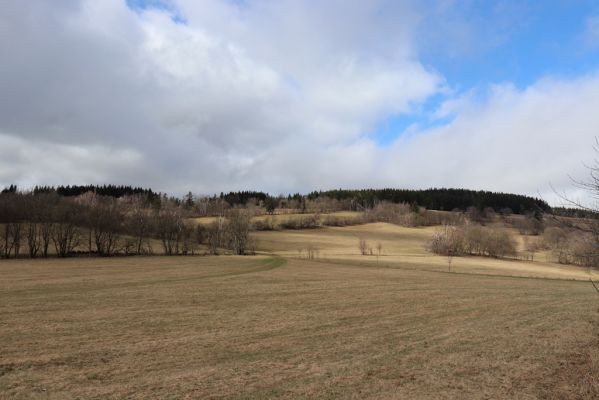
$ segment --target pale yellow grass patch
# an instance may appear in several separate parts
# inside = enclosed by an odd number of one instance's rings
[[[255,233],[260,249],[289,257],[298,257],[301,249],[305,249],[309,246],[316,247],[319,251],[318,257],[325,260],[339,260],[346,262],[401,268],[415,268],[444,271],[448,269],[448,259],[431,253],[426,247],[437,227],[410,228],[384,223],[373,223],[347,227],[328,227],[310,230],[292,231],[272,231]],[[546,251],[536,253],[534,261],[526,261],[518,259],[497,259],[485,257],[453,257],[451,263],[452,272],[549,278],[587,280],[591,277],[595,280],[599,280],[599,273],[595,271],[591,272],[586,268],[559,264],[552,261],[550,253]],[[360,239],[364,239],[373,250],[373,256],[361,256],[358,244]],[[510,230],[522,247],[523,239],[515,230]],[[382,245],[381,257],[377,257],[377,243]],[[528,240],[539,240],[534,238]]]

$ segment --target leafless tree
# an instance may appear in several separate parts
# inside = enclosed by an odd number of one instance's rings
[[[126,219],[126,232],[133,237],[133,251],[137,254],[149,253],[151,251],[148,239],[151,228],[151,219],[150,210],[144,206],[142,199],[138,198],[133,204],[131,212]]]
[[[20,252],[21,240],[21,224],[18,222],[9,222],[4,224],[1,228],[0,233],[0,240],[1,242],[0,247],[2,250],[2,254],[4,258],[10,258],[12,254],[14,257],[18,257]]]
[[[26,232],[25,232],[27,240],[28,251],[31,258],[36,258],[40,250],[42,241],[41,229],[41,225],[34,221],[29,221],[26,226]]]
[[[181,233],[181,253],[184,255],[190,255],[188,254],[194,255],[196,251],[198,242],[196,238],[197,230],[193,228],[190,224],[186,223],[183,226]]]
[[[592,261],[589,267],[589,279],[599,294],[599,287],[593,282],[591,273],[593,268],[599,267],[599,208],[596,204],[592,205],[583,204],[581,201],[575,200],[568,196],[554,189],[554,191],[567,205],[587,211],[589,216],[581,220],[571,221],[566,218],[559,219],[560,226],[571,229],[575,229],[583,233],[590,245],[587,246],[588,251],[587,258]],[[599,160],[596,158],[592,165],[586,165],[589,174],[586,180],[579,180],[571,178],[574,186],[587,192],[596,203],[599,199]],[[596,138],[593,148],[596,154],[599,154],[599,139]]]
[[[227,240],[230,248],[234,254],[241,255],[245,254],[247,245],[249,240],[249,236],[251,227],[251,213],[245,210],[235,209],[229,212],[227,216]]]
[[[543,232],[544,228],[544,224],[542,219],[542,215],[537,215],[533,212],[529,212],[523,216],[515,217],[513,223],[514,227],[518,229],[519,233],[523,235],[532,235],[534,236],[539,235]]]
[[[56,222],[52,226],[50,236],[56,250],[56,254],[60,257],[66,257],[72,253],[80,243],[80,231],[76,224],[79,213],[79,209],[72,204],[70,204],[63,200],[58,203],[54,209],[53,218]]]
[[[219,254],[219,249],[225,247],[225,231],[226,223],[225,219],[221,217],[216,217],[218,218],[208,226],[205,231],[205,239],[209,249],[210,254],[217,255]]]
[[[457,227],[449,225],[444,225],[434,233],[430,243],[430,248],[433,253],[441,255],[458,255],[464,252],[464,239],[462,231],[457,228]]]
[[[367,255],[368,253],[369,246],[367,242],[364,238],[360,238],[358,243],[358,247],[361,255]]]
[[[445,225],[434,233],[433,237],[430,244],[431,251],[437,254],[449,256],[458,256],[464,254],[469,254],[499,258],[516,256],[516,243],[514,239],[508,231],[484,227],[477,225],[467,225],[460,227]]]
[[[103,198],[98,201],[96,205],[88,210],[90,225],[92,232],[93,240],[97,253],[102,256],[109,256],[114,254],[117,250],[119,238],[119,233],[123,217],[114,198]]]
[[[524,237],[524,244],[523,248],[525,255],[525,259],[530,261],[534,261],[534,259],[535,253],[539,251],[540,247],[539,242],[533,239],[526,237]]]
[[[307,257],[308,259],[312,260],[318,257],[319,251],[319,249],[315,246],[311,244],[306,247],[306,251]]]
[[[184,221],[180,209],[169,205],[168,205],[156,213],[154,220],[154,230],[156,235],[161,241],[165,255],[172,255],[179,254],[180,246],[183,234],[184,226]]]

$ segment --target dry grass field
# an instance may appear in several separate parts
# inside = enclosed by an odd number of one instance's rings
[[[318,259],[347,264],[368,265],[382,267],[436,271],[448,271],[448,261],[446,257],[433,255],[426,247],[437,227],[410,228],[384,223],[372,223],[346,227],[328,227],[312,230],[288,231],[281,232],[273,231],[258,232],[254,234],[258,241],[258,247],[265,252],[271,252],[286,257],[300,258],[300,251],[311,246],[317,250]],[[589,269],[556,264],[549,251],[542,251],[535,254],[534,261],[525,261],[517,259],[498,259],[482,257],[453,257],[451,266],[452,272],[546,278],[589,280]],[[361,256],[358,244],[360,239],[364,239],[373,249],[373,256]],[[512,230],[512,233],[521,244],[524,238]],[[599,281],[599,273],[593,270],[592,278]],[[381,253],[378,258],[376,246],[381,243]]]
[[[599,298],[588,281],[588,271],[555,265],[539,256],[536,262],[490,260],[478,257],[455,258],[451,269],[459,273],[446,273],[447,259],[429,255],[423,246],[433,230],[428,228],[406,229],[380,223],[343,228],[257,233],[261,251],[277,254],[248,257],[168,257],[88,258],[0,261],[0,399],[232,398],[237,399],[289,398],[410,399],[497,399],[596,398],[599,394]],[[382,243],[382,256],[359,256],[357,238]],[[298,259],[298,249],[311,244],[321,249],[317,260]]]

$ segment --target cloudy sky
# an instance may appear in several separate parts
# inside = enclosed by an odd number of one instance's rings
[[[599,7],[594,1],[562,0],[545,1],[389,0],[3,0],[0,17],[0,186],[15,183],[22,187],[44,184],[114,183],[140,185],[175,194],[251,189],[282,193],[334,188],[391,187],[411,188],[460,187],[540,195],[552,202],[551,186],[577,196],[568,177],[585,178],[585,165],[594,163],[593,145],[599,133]]]

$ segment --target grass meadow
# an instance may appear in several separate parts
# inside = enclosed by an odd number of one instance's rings
[[[454,257],[450,274],[446,258],[431,255],[425,248],[432,228],[405,228],[379,223],[347,227],[292,231],[256,232],[260,256],[130,257],[0,261],[0,399],[121,399],[169,398],[218,399],[312,398],[383,399],[552,399],[598,398],[599,392],[599,297],[588,281],[588,270],[554,264],[548,254],[537,254],[535,261],[497,260],[478,257]],[[360,256],[357,245],[360,238],[382,246],[380,255]],[[319,248],[316,259],[300,258],[302,247]]]

